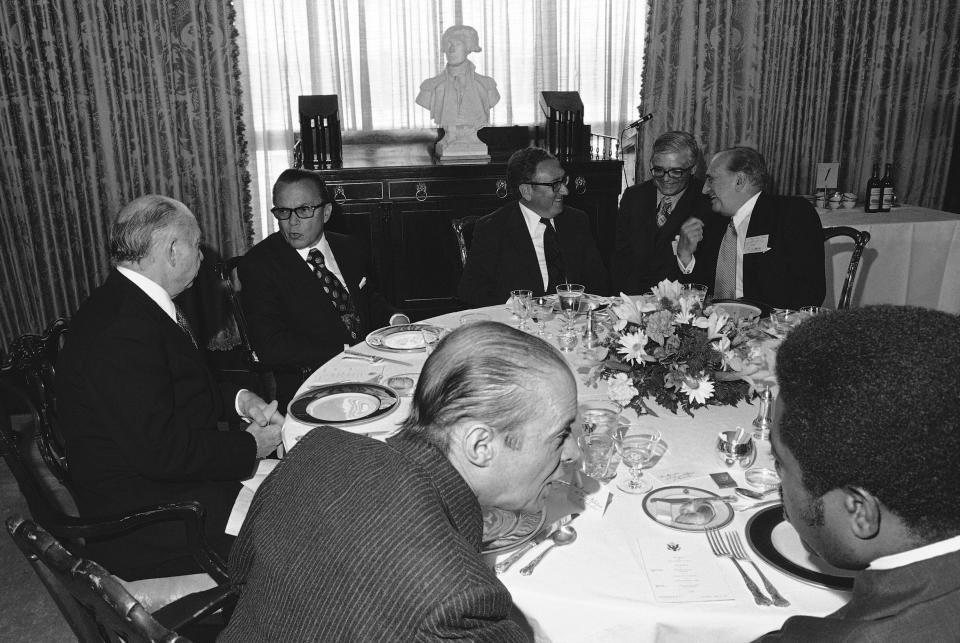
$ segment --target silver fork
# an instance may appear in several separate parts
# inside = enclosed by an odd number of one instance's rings
[[[791,605],[789,601],[784,598],[775,587],[762,572],[759,567],[752,559],[747,556],[741,540],[739,534],[735,532],[726,532],[726,537],[735,560],[739,560],[749,562],[757,572],[763,583],[765,588],[772,598],[774,606],[781,607],[787,607]]]
[[[762,593],[754,582],[746,573],[736,558],[728,550],[722,539],[721,535],[714,528],[705,530],[708,541],[713,552],[718,557],[725,557],[731,559],[737,568],[748,589],[749,589],[756,603],[760,605],[768,606],[772,604],[771,600]]]

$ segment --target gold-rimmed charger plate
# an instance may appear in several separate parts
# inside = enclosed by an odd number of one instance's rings
[[[519,512],[489,507],[484,507],[483,512],[484,529],[481,552],[485,554],[500,553],[514,548],[529,541],[539,532],[545,523],[546,511],[532,512]]]
[[[440,337],[445,329],[427,324],[401,324],[381,328],[368,334],[365,340],[369,346],[378,350],[393,352],[424,352],[424,344],[422,331],[433,331]]]
[[[292,400],[287,411],[298,421],[308,424],[327,424],[335,426],[348,426],[373,421],[392,413],[399,405],[399,398],[397,393],[388,387],[370,383],[349,382],[323,385],[312,388]]]

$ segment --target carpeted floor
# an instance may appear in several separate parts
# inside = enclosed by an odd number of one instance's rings
[[[4,523],[0,537],[0,641],[67,642],[77,640],[45,588],[6,531],[5,521],[8,516],[18,513],[29,517],[29,511],[12,474],[0,457],[0,522]]]

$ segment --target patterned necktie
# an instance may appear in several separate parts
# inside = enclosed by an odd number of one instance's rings
[[[555,292],[556,286],[564,281],[564,271],[562,255],[559,247],[558,236],[556,231],[551,223],[550,219],[545,218],[541,218],[539,222],[545,226],[543,241],[544,241],[544,254],[547,267],[548,277],[548,284],[546,290],[546,295]]]
[[[188,337],[195,348],[198,348],[198,343],[194,334],[181,309],[178,305],[174,304],[175,310],[176,322],[181,329]]]
[[[359,341],[360,329],[359,317],[348,291],[334,274],[326,267],[323,255],[318,248],[313,248],[308,254],[308,263],[312,266],[317,277],[321,280],[324,291],[329,297],[332,304],[340,316],[353,341]]]
[[[736,297],[737,251],[737,231],[731,218],[726,230],[720,246],[716,268],[714,298],[723,299],[731,299]]]
[[[672,209],[672,197],[668,196],[664,196],[661,201],[657,216],[657,226],[659,228],[664,226]]]

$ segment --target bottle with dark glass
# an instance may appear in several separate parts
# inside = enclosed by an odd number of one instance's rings
[[[880,208],[880,212],[890,212],[892,206],[895,199],[895,190],[893,181],[891,176],[892,168],[892,164],[888,162],[885,166],[885,173],[881,181],[882,192],[882,196]]]
[[[867,213],[879,212],[882,200],[882,187],[879,172],[879,164],[875,163],[872,169],[872,176],[868,181],[866,186],[864,208]]]

